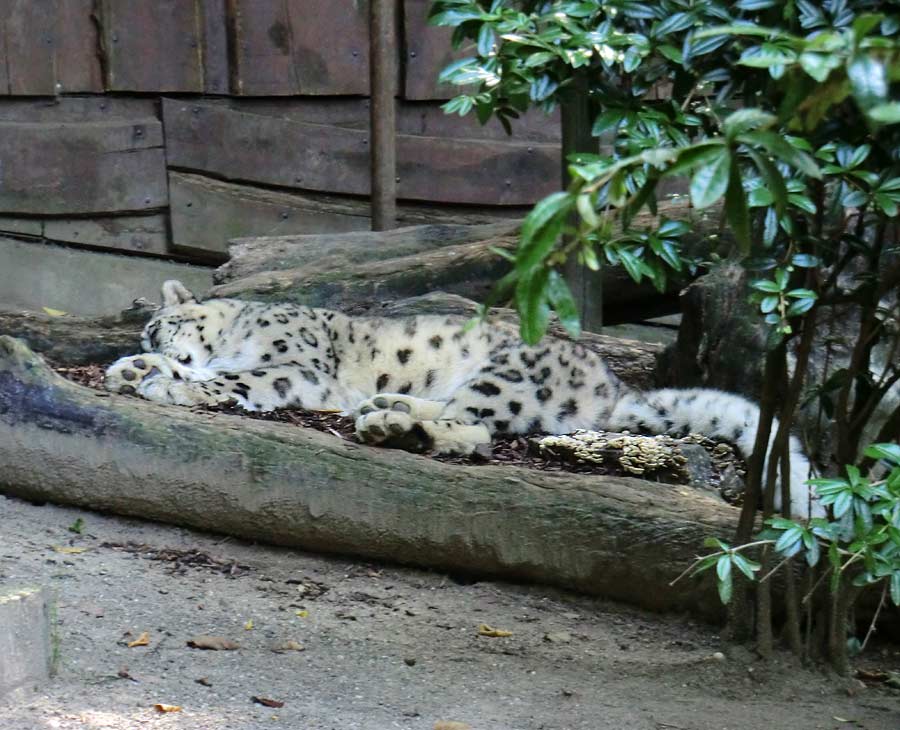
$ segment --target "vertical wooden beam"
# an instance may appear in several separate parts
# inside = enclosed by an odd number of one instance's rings
[[[396,227],[396,123],[397,61],[396,0],[370,0],[370,73],[371,77],[370,136],[372,230],[379,231]]]
[[[583,72],[575,75],[569,96],[561,104],[562,152],[562,182],[564,189],[571,182],[568,170],[568,157],[575,152],[597,153],[599,148],[598,140],[592,136],[593,116],[589,93],[588,79]],[[579,265],[575,257],[569,257],[565,267],[565,276],[578,305],[582,328],[592,332],[599,332],[602,328],[602,293],[600,272],[593,272],[585,267]]]

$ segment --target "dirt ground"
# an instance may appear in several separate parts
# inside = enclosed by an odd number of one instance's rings
[[[315,730],[431,730],[442,721],[465,723],[474,730],[758,730],[765,728],[897,730],[900,726],[900,691],[797,667],[788,656],[764,664],[745,649],[723,643],[714,627],[696,624],[687,617],[659,616],[542,587],[466,581],[450,576],[267,547],[173,527],[0,497],[0,581],[5,585],[44,584],[57,593],[61,660],[58,677],[12,704],[0,704],[1,730],[60,729]],[[859,661],[863,667],[900,671],[899,647],[877,645]],[[239,643],[236,650],[201,650],[186,643],[203,634]],[[480,636],[481,624],[512,633],[508,636]],[[179,712],[159,712],[156,703],[181,707]],[[148,644],[129,647],[146,631]],[[270,707],[251,698],[276,701]]]

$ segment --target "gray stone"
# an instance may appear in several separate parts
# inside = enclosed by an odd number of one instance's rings
[[[36,586],[16,589],[0,588],[0,699],[48,679],[55,670],[55,643],[52,630],[52,617],[55,609],[52,597],[48,590]]]

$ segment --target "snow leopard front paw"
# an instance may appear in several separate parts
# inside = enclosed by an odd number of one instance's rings
[[[104,386],[109,391],[125,395],[142,395],[142,386],[151,379],[159,375],[172,377],[173,373],[167,357],[153,353],[148,353],[120,358],[108,368],[105,374]]]
[[[433,440],[423,428],[420,423],[407,413],[400,410],[375,410],[364,413],[357,418],[355,425],[357,435],[364,443],[392,448],[396,448],[417,453],[425,452],[431,449]]]
[[[421,420],[437,420],[445,407],[445,403],[437,401],[428,400],[403,394],[391,393],[380,393],[359,403],[355,410],[358,415],[364,415],[379,411],[393,411],[408,414],[412,419]]]

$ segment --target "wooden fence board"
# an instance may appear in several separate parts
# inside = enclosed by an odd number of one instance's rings
[[[301,233],[334,233],[369,230],[368,204],[357,200],[327,200],[227,183],[196,175],[170,172],[169,179],[172,244],[182,248],[197,249],[223,255],[227,254],[228,241],[234,238],[250,236],[271,236]]]
[[[229,179],[335,193],[368,195],[368,131],[327,125],[298,122],[289,119],[239,111],[222,106],[168,99],[162,104],[169,164],[173,167],[210,173]],[[557,188],[559,149],[557,144],[505,142],[398,135],[399,196],[403,199],[490,205],[522,205],[530,203]]]
[[[173,245],[182,251],[198,250],[224,256],[227,252],[228,241],[234,238],[322,233],[343,233],[370,230],[370,206],[367,200],[322,194],[275,191],[244,184],[230,183],[194,174],[171,171],[169,177],[171,228]],[[403,204],[398,208],[398,220],[401,225],[417,225],[433,223],[452,223],[477,224],[494,222],[509,217],[523,217],[528,209],[506,208],[439,207],[420,204]]]
[[[136,211],[165,207],[167,202],[164,155],[160,123],[155,119],[142,119],[129,122],[117,121],[70,124],[0,122],[0,138],[5,142],[0,147],[0,213],[57,215]]]
[[[397,108],[397,131],[401,134],[479,139],[494,139],[506,142],[510,141],[561,142],[559,112],[547,114],[537,109],[528,110],[518,120],[512,120],[512,136],[508,135],[496,118],[485,125],[480,124],[473,113],[463,117],[445,114],[438,101],[413,101],[399,100]],[[226,103],[236,110],[282,117],[296,121],[337,126],[365,130],[369,129],[369,100],[365,98],[340,98],[301,97],[268,99],[233,99]]]
[[[230,73],[228,51],[227,14],[226,0],[200,0],[199,8],[201,24],[201,39],[204,91],[209,94],[227,94],[230,90]]]
[[[99,0],[102,46],[106,61],[106,88],[113,91],[162,92],[200,92],[204,91],[201,40],[202,29],[199,9],[195,3],[183,0]]]
[[[41,237],[43,234],[43,221],[35,218],[20,218],[0,216],[0,233],[12,234],[33,237]]]
[[[148,98],[137,98],[93,96],[83,97],[63,97],[32,99],[12,99],[0,97],[0,121],[9,122],[40,123],[58,123],[119,120],[130,121],[156,117],[156,101]]]
[[[232,69],[232,92],[241,95],[317,95],[366,94],[369,88],[368,53],[368,0],[229,0],[230,18],[234,32],[234,65]]]
[[[57,93],[68,93],[103,92],[103,81],[99,50],[100,42],[95,21],[92,16],[94,0],[59,0],[57,7],[56,25],[59,30],[56,57]]]
[[[49,219],[44,223],[43,236],[50,241],[73,243],[88,246],[150,254],[168,254],[168,233],[166,217],[160,213],[154,215],[105,217],[86,219]]]
[[[459,93],[458,87],[448,84],[438,84],[438,77],[441,70],[453,61],[464,56],[462,52],[453,50],[451,44],[452,28],[429,26],[427,20],[431,0],[404,0],[404,24],[405,54],[403,60],[404,72],[404,97],[411,100],[448,99]]]
[[[54,95],[56,91],[55,63],[56,59],[56,32],[55,27],[57,0],[0,0],[0,34],[5,36],[3,43],[5,72],[2,77],[5,82],[0,92],[12,95]]]

